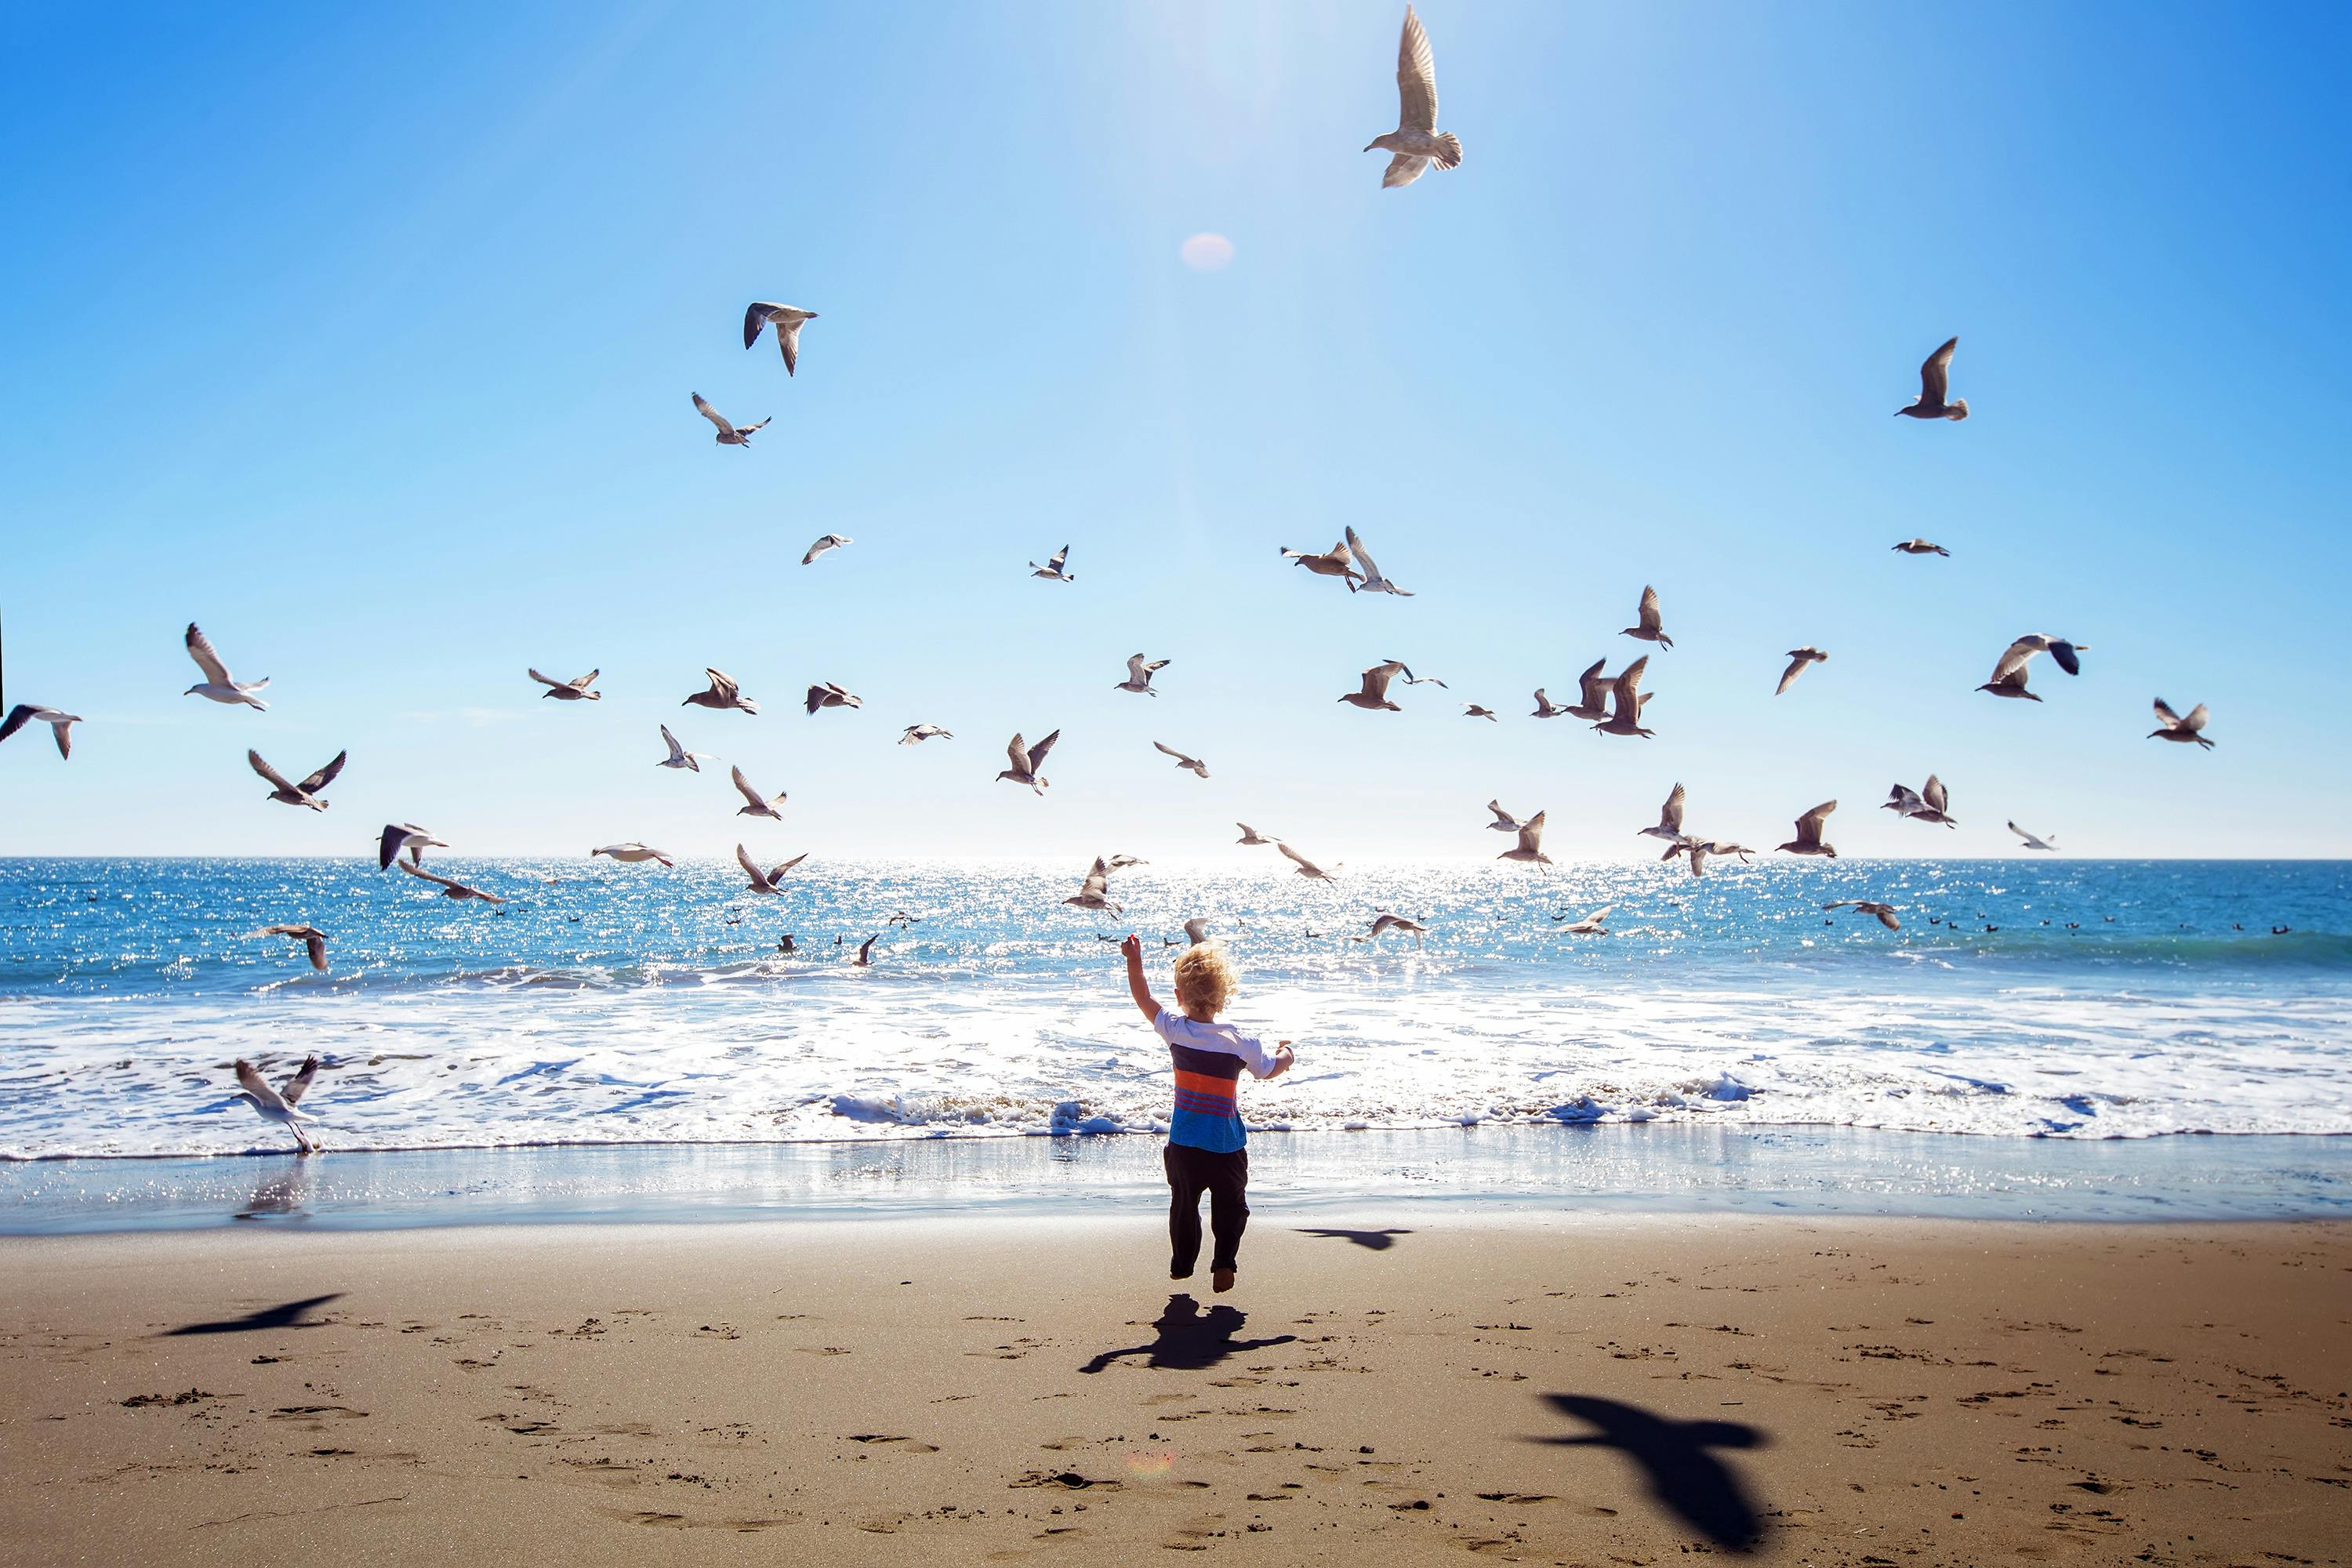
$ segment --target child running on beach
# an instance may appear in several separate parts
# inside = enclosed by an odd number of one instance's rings
[[[1287,1071],[1296,1058],[1287,1040],[1270,1053],[1259,1040],[1215,1019],[1231,999],[1234,973],[1217,945],[1193,944],[1180,956],[1173,970],[1179,1012],[1171,1012],[1155,998],[1143,973],[1140,939],[1130,933],[1121,944],[1131,997],[1172,1053],[1174,1104],[1163,1161],[1171,1193],[1171,1279],[1192,1277],[1202,1240],[1199,1204],[1204,1191],[1211,1198],[1212,1282],[1214,1292],[1229,1291],[1235,1283],[1238,1247],[1248,1218],[1246,1135],[1237,1107],[1237,1082],[1243,1066],[1263,1080]]]

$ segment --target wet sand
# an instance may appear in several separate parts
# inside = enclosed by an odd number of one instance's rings
[[[2346,1562],[2352,1537],[2352,1225],[2088,1226],[1682,1215],[1622,1218],[1412,1214],[1384,1222],[1261,1213],[1233,1295],[1168,1282],[1156,1216],[304,1233],[298,1228],[0,1241],[0,1553],[9,1563],[817,1561],[830,1563],[1159,1562],[1173,1550],[1244,1563],[1657,1563],[1700,1551],[1804,1563]]]

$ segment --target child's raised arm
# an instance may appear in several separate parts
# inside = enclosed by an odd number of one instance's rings
[[[1163,1008],[1152,994],[1143,972],[1141,945],[1139,935],[1131,933],[1120,942],[1120,952],[1126,962],[1128,981],[1132,999],[1147,1020],[1155,1022]]]

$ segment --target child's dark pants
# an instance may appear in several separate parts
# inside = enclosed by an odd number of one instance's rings
[[[1213,1271],[1237,1268],[1237,1251],[1249,1215],[1245,1195],[1248,1175],[1247,1150],[1220,1152],[1171,1142],[1164,1148],[1164,1165],[1171,1194],[1170,1228],[1171,1246],[1171,1277],[1183,1278],[1192,1274],[1202,1237],[1199,1205],[1203,1191],[1210,1196]]]

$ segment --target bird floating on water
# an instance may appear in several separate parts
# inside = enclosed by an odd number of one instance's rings
[[[1621,635],[1655,643],[1669,651],[1674,646],[1672,638],[1664,632],[1659,597],[1654,587],[1645,585],[1638,605],[1636,626],[1622,629]]]
[[[825,682],[809,685],[805,696],[806,710],[811,716],[826,708],[862,708],[862,700],[836,683]]]
[[[802,563],[804,566],[812,563],[827,552],[845,547],[855,542],[851,537],[829,532],[821,536],[811,544],[802,559]]]
[[[415,824],[388,824],[383,828],[379,840],[379,869],[386,869],[404,851],[408,854],[413,864],[421,866],[423,852],[426,847],[448,847],[447,844]]]
[[[326,932],[308,924],[274,924],[249,934],[255,936],[280,936],[293,939],[303,943],[310,965],[316,971],[323,973],[329,969],[326,947],[330,938]]]
[[[1399,596],[1414,596],[1411,592],[1401,588],[1381,574],[1355,530],[1350,526],[1345,530],[1346,543],[1355,561],[1360,562],[1362,567],[1361,581],[1349,580],[1349,592],[1384,593]]]
[[[1795,838],[1776,847],[1780,850],[1800,855],[1835,858],[1837,852],[1833,847],[1824,842],[1822,836],[1825,820],[1837,808],[1837,801],[1831,800],[1812,808],[1795,820]]]
[[[1892,546],[1892,550],[1913,555],[1935,554],[1948,557],[1951,553],[1948,549],[1920,537],[1916,537],[1910,541],[1899,542]]]
[[[953,739],[952,733],[941,727],[934,724],[923,723],[906,727],[898,744],[903,745],[917,744],[930,739]]]
[[[1945,342],[1924,362],[1920,370],[1921,392],[1916,401],[1894,412],[1897,416],[1926,419],[1946,419],[1957,422],[1969,418],[1969,405],[1965,399],[1947,401],[1949,367],[1958,342],[1956,335]]]
[[[2192,743],[2205,749],[2213,749],[2217,743],[2204,736],[2202,732],[2210,716],[2207,705],[2200,702],[2185,716],[2177,713],[2159,697],[2154,700],[2154,710],[2159,727],[2147,736],[2181,743]]]
[[[1826,912],[1843,908],[1851,908],[1862,913],[1875,917],[1888,931],[1899,931],[1901,927],[1895,910],[1885,903],[1868,900],[1842,900],[1823,904],[1822,908]]]
[[[1597,731],[1610,734],[1651,737],[1655,732],[1640,725],[1640,714],[1649,697],[1639,690],[1640,681],[1646,668],[1647,655],[1637,659],[1615,678],[1612,687],[1612,710],[1608,719],[1591,727]]]
[[[1340,695],[1336,700],[1369,710],[1402,711],[1401,707],[1386,696],[1391,679],[1401,673],[1411,680],[1411,670],[1400,661],[1389,660],[1362,671],[1360,690]]]
[[[1107,881],[1110,868],[1104,858],[1097,856],[1085,877],[1080,892],[1063,900],[1064,904],[1091,910],[1107,910],[1113,913],[1120,913],[1123,907],[1108,899]]]
[[[1829,656],[1820,648],[1808,645],[1789,650],[1787,656],[1790,661],[1780,678],[1774,695],[1778,696],[1788,689],[1811,663],[1825,662]]]
[[[419,865],[402,861],[399,868],[410,875],[435,884],[442,889],[442,896],[457,901],[473,900],[503,906],[508,900],[503,897],[481,891],[467,885],[423,870]]]
[[[321,811],[327,810],[330,803],[319,797],[319,793],[331,784],[341,772],[347,759],[347,752],[339,752],[336,757],[298,784],[290,783],[254,750],[248,749],[247,759],[253,771],[274,786],[268,798],[275,802]]]
[[[1075,575],[1066,571],[1066,564],[1071,547],[1067,543],[1050,557],[1048,563],[1042,566],[1033,561],[1029,563],[1033,576],[1067,583],[1075,583]]]
[[[1153,743],[1156,750],[1173,759],[1178,769],[1192,772],[1205,781],[1210,775],[1204,762],[1186,754],[1156,740]]]
[[[2041,701],[2041,698],[2027,689],[2027,671],[2032,658],[2047,650],[2060,668],[2071,676],[2080,674],[2079,654],[2089,651],[2089,646],[2042,634],[2028,634],[2013,641],[1997,662],[1990,679],[1975,689],[1987,691],[2000,697]]]
[[[1540,810],[1536,816],[1517,826],[1517,842],[1513,847],[1501,853],[1496,858],[1528,864],[1551,865],[1553,861],[1539,849],[1547,814]]]
[[[1375,942],[1391,930],[1411,934],[1417,949],[1423,946],[1423,940],[1429,928],[1416,921],[1389,912],[1378,912],[1365,933],[1352,936],[1348,940],[1358,942]]]
[[[1948,797],[1947,788],[1937,775],[1930,774],[1922,789],[1916,792],[1898,783],[1891,787],[1888,799],[1880,808],[1896,811],[1901,816],[1957,828],[1958,823],[1948,815]]]
[[[1333,545],[1329,551],[1318,553],[1283,547],[1280,552],[1282,557],[1293,560],[1314,574],[1343,578],[1352,591],[1363,577],[1354,569],[1352,553],[1344,541]]]
[[[781,895],[782,891],[780,884],[784,876],[808,858],[808,851],[763,870],[750,856],[746,847],[739,842],[736,850],[738,861],[749,879],[749,892],[760,895]]]
[[[1126,661],[1128,675],[1125,680],[1115,685],[1112,689],[1157,696],[1151,685],[1151,676],[1171,663],[1171,659],[1149,660],[1143,653],[1139,652],[1129,657]]]
[[[262,1119],[288,1127],[305,1155],[318,1151],[320,1145],[306,1125],[318,1120],[296,1107],[315,1080],[321,1062],[318,1055],[308,1055],[300,1069],[288,1079],[282,1090],[271,1088],[249,1061],[240,1058],[234,1062],[234,1070],[242,1090],[232,1098],[248,1103]]]
[[[770,418],[763,418],[756,424],[738,428],[697,392],[693,395],[693,403],[698,411],[717,427],[716,441],[719,444],[748,448],[752,435],[771,422]]]
[[[1449,172],[1462,163],[1463,151],[1457,136],[1435,131],[1438,108],[1433,51],[1422,23],[1409,4],[1402,29],[1396,76],[1400,99],[1399,129],[1374,138],[1363,151],[1383,150],[1393,153],[1381,181],[1383,188],[1402,187],[1416,181],[1432,163]]]
[[[665,725],[660,725],[660,733],[668,750],[668,755],[656,763],[658,766],[699,772],[699,760],[719,760],[708,753],[692,752],[686,750]]]
[[[2023,840],[2022,848],[2031,851],[2059,851],[2053,836],[2041,836],[2027,832],[2011,820],[2006,824],[2010,830]]]
[[[624,863],[642,863],[649,860],[657,862],[665,868],[674,868],[674,862],[670,857],[655,847],[634,840],[597,847],[591,850],[591,858],[606,857]]]
[[[1010,766],[996,775],[997,781],[1008,781],[1031,787],[1035,794],[1043,795],[1049,784],[1041,773],[1047,754],[1059,738],[1058,728],[1033,747],[1026,745],[1022,735],[1017,731],[1008,745],[1007,752]]]
[[[782,821],[782,814],[777,808],[788,799],[788,792],[781,792],[772,799],[751,784],[740,766],[730,766],[731,782],[749,804],[738,809],[737,815],[759,816]]]
[[[205,634],[193,621],[187,626],[184,637],[185,648],[206,679],[187,689],[183,695],[197,695],[225,705],[242,705],[267,711],[267,704],[253,694],[269,686],[269,678],[249,682],[236,681]]]
[[[805,322],[818,318],[818,313],[791,306],[770,302],[754,302],[747,308],[743,322],[744,347],[747,351],[753,347],[762,330],[772,323],[789,375],[795,374],[801,327]]]
[[[531,668],[527,669],[528,676],[550,689],[542,693],[542,699],[554,699],[562,701],[601,700],[601,693],[591,689],[602,671],[593,668],[585,675],[565,681],[557,680]]]
[[[44,722],[49,725],[61,759],[69,759],[71,748],[70,727],[83,721],[80,716],[42,705],[19,703],[10,710],[5,721],[0,722],[0,741],[4,741],[32,722]]]
[[[690,695],[682,700],[681,705],[692,705],[718,710],[737,710],[756,715],[759,710],[756,701],[741,696],[737,681],[718,669],[705,667],[709,689]]]

